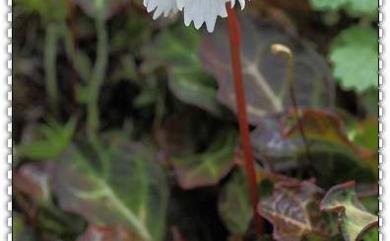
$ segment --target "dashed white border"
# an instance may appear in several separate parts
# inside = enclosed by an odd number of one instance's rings
[[[12,197],[12,190],[11,185],[12,181],[12,167],[11,169],[12,157],[11,153],[12,147],[12,142],[11,138],[12,128],[11,120],[12,110],[11,104],[12,94],[12,61],[11,57],[12,53],[12,43],[10,33],[12,33],[11,27],[12,23],[12,0],[3,0],[0,4],[0,84],[0,151],[2,159],[0,161],[0,221],[0,240],[12,240],[11,228],[12,222]]]
[[[379,29],[380,45],[379,49],[380,53],[380,67],[379,86],[380,90],[379,99],[379,109],[380,131],[379,136],[380,140],[379,167],[380,168],[379,173],[379,196],[379,212],[380,240],[385,240],[389,234],[390,226],[389,218],[390,214],[390,160],[388,152],[389,150],[389,145],[387,144],[390,139],[390,113],[388,113],[390,106],[390,69],[388,65],[390,62],[390,21],[389,16],[384,14],[390,12],[390,0],[379,0],[380,9],[379,18]]]
[[[3,158],[0,162],[0,240],[5,240],[12,241],[12,189],[11,185],[12,181],[12,141],[11,137],[12,133],[12,57],[12,0],[3,0],[0,4],[0,107],[0,153]],[[379,144],[379,163],[380,167],[379,174],[379,223],[380,229],[379,241],[385,240],[390,231],[390,222],[388,218],[390,215],[390,158],[386,159],[389,148],[386,144],[390,139],[390,127],[386,127],[385,123],[390,123],[390,114],[386,112],[390,110],[390,68],[385,65],[390,62],[390,17],[386,18],[385,12],[390,13],[390,0],[379,0],[380,11],[379,16],[379,32],[380,42],[379,47],[380,57],[379,64],[380,68],[379,85],[380,90],[379,97]]]
[[[9,214],[7,220],[7,225],[9,231],[7,235],[7,241],[13,241],[12,223],[13,225],[12,206],[13,208],[12,199],[12,170],[13,150],[12,127],[12,115],[13,111],[12,107],[13,85],[13,73],[12,69],[13,65],[13,60],[12,49],[13,51],[12,38],[13,8],[13,0],[7,0],[7,7],[8,11],[7,16],[7,47],[8,59],[7,64],[8,70],[7,83],[8,87],[7,91],[6,96],[8,103],[7,114],[8,118],[7,129],[8,136],[7,147],[8,147],[7,160],[8,167],[7,174],[8,185],[7,190],[8,195],[7,208]]]

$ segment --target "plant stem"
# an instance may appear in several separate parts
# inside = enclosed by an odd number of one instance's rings
[[[77,37],[76,34],[74,18],[74,7],[70,0],[66,0],[67,12],[68,12],[67,21],[62,21],[62,28],[66,54],[71,62],[73,70],[77,72],[82,82],[87,83],[91,75],[89,68],[86,71],[85,64],[81,63],[80,56],[77,49],[76,42]]]
[[[83,63],[77,48],[76,47],[75,39],[73,35],[72,36],[72,32],[65,22],[62,25],[63,36],[64,40],[65,50],[68,57],[71,62],[73,68],[79,76],[81,80],[82,83],[88,83],[92,75],[90,69],[85,67]]]
[[[288,81],[290,96],[292,102],[294,114],[297,121],[300,134],[304,143],[306,156],[309,162],[310,163],[312,159],[310,153],[309,144],[306,137],[304,129],[304,125],[301,119],[297,100],[294,87],[293,72],[293,55],[290,55],[292,56],[288,58],[287,81],[288,79]]]
[[[235,11],[227,3],[226,7],[228,15],[228,27],[230,43],[232,67],[237,107],[239,126],[245,162],[245,166],[248,185],[249,186],[250,198],[254,215],[257,234],[261,236],[263,233],[263,223],[262,219],[256,210],[258,205],[260,205],[257,189],[256,175],[252,150],[249,133],[249,126],[246,107],[245,93],[244,88],[242,72],[240,50],[240,26]]]
[[[49,23],[46,28],[45,44],[44,55],[44,67],[46,83],[46,89],[48,97],[51,110],[57,115],[58,101],[58,92],[57,71],[56,67],[57,63],[57,44],[58,38],[57,25],[54,23]]]
[[[97,33],[97,55],[96,60],[91,78],[91,81],[88,86],[90,95],[88,100],[87,107],[87,126],[88,136],[89,140],[93,143],[97,143],[97,135],[99,127],[99,113],[98,108],[99,94],[101,86],[104,80],[107,66],[108,58],[108,35],[103,14],[98,14],[95,20],[95,22]]]
[[[301,120],[300,115],[298,104],[294,87],[295,82],[294,79],[294,74],[293,70],[294,64],[294,56],[292,52],[287,46],[280,44],[276,44],[272,45],[272,51],[276,54],[284,54],[287,58],[287,64],[286,79],[291,100],[293,109],[293,114],[294,114],[297,121],[300,134],[304,143],[305,148],[306,156],[309,162],[311,162],[311,157],[310,153],[309,144],[306,137],[304,129],[304,125]]]

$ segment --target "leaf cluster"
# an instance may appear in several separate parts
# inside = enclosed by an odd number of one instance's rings
[[[311,240],[378,241],[376,225],[378,164],[378,123],[375,117],[376,106],[367,99],[375,99],[377,70],[377,36],[373,27],[375,10],[371,1],[358,0],[310,1],[311,5],[297,3],[294,11],[300,11],[299,17],[290,12],[292,1],[282,0],[277,4],[253,4],[248,12],[240,14],[242,41],[241,51],[248,115],[251,126],[251,142],[256,161],[256,176],[260,197],[255,213],[265,219],[265,234],[261,238],[255,234],[253,208],[250,204],[237,123],[237,112],[226,27],[223,21],[219,22],[213,35],[182,26],[175,16],[153,22],[143,9],[141,1],[114,0],[106,1],[93,0],[51,1],[16,0],[16,8],[20,11],[16,21],[19,27],[39,15],[39,27],[23,28],[15,38],[14,130],[15,135],[14,192],[14,240],[67,241],[160,241],[265,240],[288,241]],[[276,43],[285,45],[293,53],[292,72],[288,74],[289,63],[285,57],[272,53],[271,46]],[[330,26],[325,19],[318,19],[318,10],[325,15],[336,11],[347,24],[336,23]],[[319,30],[310,30],[311,23],[318,24],[323,31],[319,36],[333,40],[323,46],[318,46],[314,40]],[[55,29],[54,48],[45,48],[50,31],[39,31],[49,26]],[[50,97],[50,87],[54,86],[57,93],[55,101]],[[295,25],[305,30],[299,36],[294,29]],[[343,91],[335,91],[338,85]]]

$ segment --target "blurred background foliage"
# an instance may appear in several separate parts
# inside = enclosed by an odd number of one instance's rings
[[[153,21],[139,0],[14,0],[13,25],[13,139],[15,145],[13,167],[13,228],[15,241],[154,241],[275,240],[279,241],[316,240],[378,240],[377,224],[378,200],[378,55],[377,2],[372,0],[260,0],[248,2],[248,7],[239,14],[242,34],[242,60],[251,129],[251,139],[256,159],[258,185],[261,195],[258,213],[265,218],[265,236],[255,236],[239,142],[226,22],[220,18],[213,34],[184,27],[181,14]],[[299,114],[295,113],[286,78],[287,60],[271,52],[271,44],[282,43],[290,48],[294,56],[292,86],[297,98]]]

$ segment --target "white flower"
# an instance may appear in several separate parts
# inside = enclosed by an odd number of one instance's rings
[[[144,4],[148,12],[154,11],[153,20],[164,14],[165,18],[170,14],[179,10],[184,13],[184,22],[187,27],[193,22],[196,29],[198,29],[205,23],[208,31],[211,32],[214,30],[215,24],[218,16],[223,17],[227,17],[227,13],[225,5],[228,1],[233,8],[237,0],[144,0]],[[242,10],[245,6],[245,0],[238,0],[240,4]]]
[[[178,12],[176,0],[144,0],[143,5],[147,8],[147,12],[151,12],[154,11],[153,18],[153,19],[157,19],[159,17],[163,14],[164,17],[168,17],[170,14]]]

